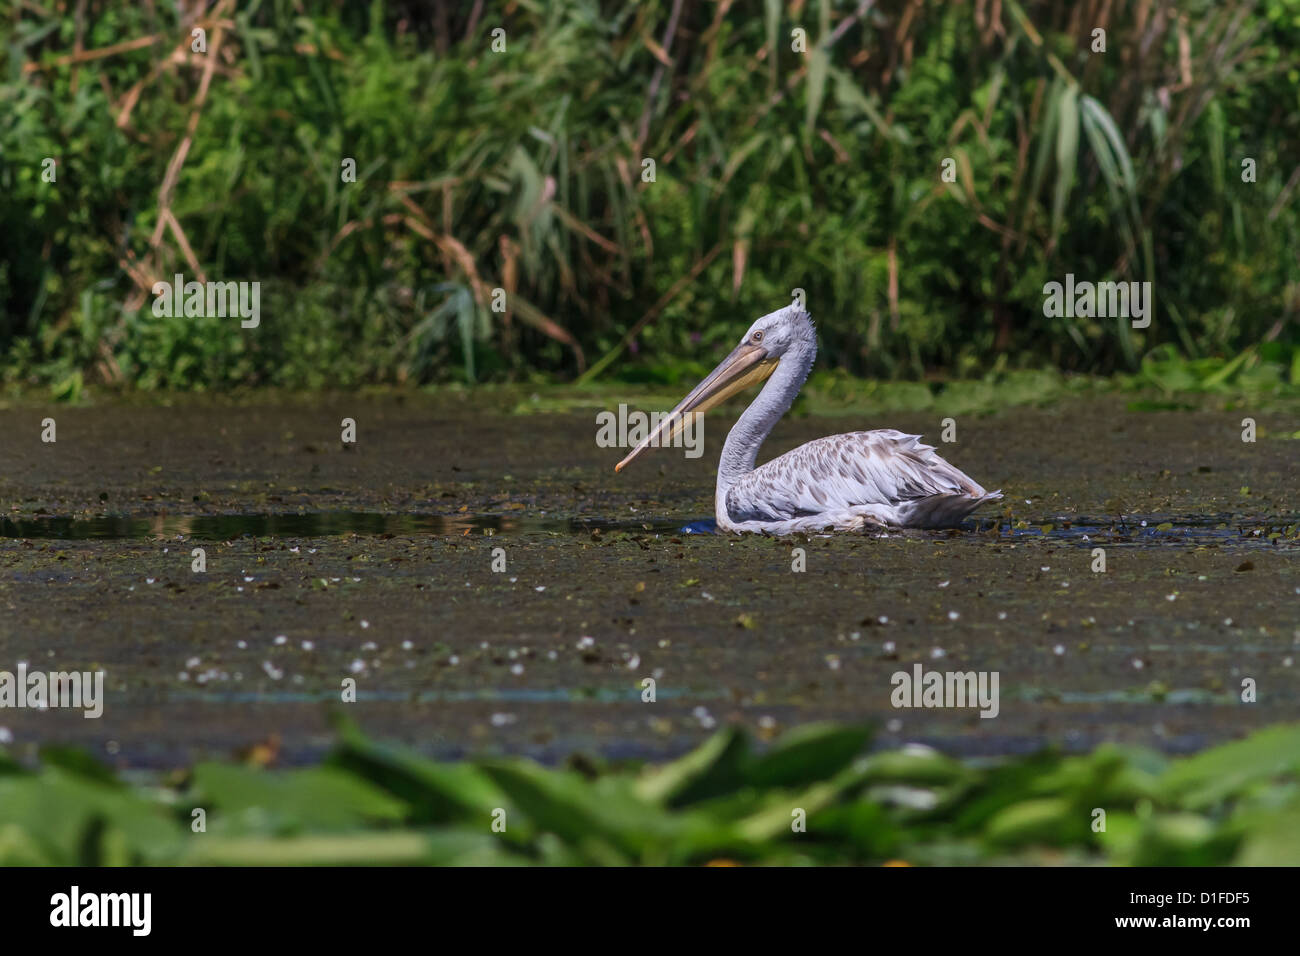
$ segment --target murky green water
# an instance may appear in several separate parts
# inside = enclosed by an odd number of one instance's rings
[[[702,460],[662,449],[615,476],[616,450],[596,448],[590,414],[511,415],[453,400],[335,399],[279,403],[0,410],[6,456],[0,494],[0,668],[105,669],[108,701],[99,721],[64,711],[0,710],[0,724],[19,749],[54,740],[85,743],[106,759],[137,767],[177,764],[273,740],[285,761],[309,760],[328,746],[327,711],[345,706],[369,730],[441,755],[508,750],[556,760],[578,749],[616,757],[676,754],[726,720],[746,722],[763,735],[811,719],[870,720],[886,743],[923,741],[966,754],[1019,752],[1050,743],[1074,749],[1116,739],[1183,751],[1300,715],[1299,445],[1294,440],[1240,441],[1241,410],[1127,412],[1120,402],[1025,409],[960,420],[961,441],[941,452],[1007,500],[962,531],[771,539],[710,534],[713,463],[728,420],[712,421]],[[1003,695],[997,719],[981,719],[974,710],[892,708],[891,676],[920,662],[926,669],[998,671]],[[811,437],[867,426],[938,434],[938,418],[900,414],[883,421],[812,417],[782,422],[765,452],[775,454]],[[1294,413],[1255,411],[1266,431],[1295,433]],[[340,418],[357,420],[357,446],[338,443]],[[40,421],[57,417],[58,442],[40,442]],[[343,681],[356,681],[356,703],[341,702]],[[641,699],[646,678],[655,680],[656,701]],[[1253,682],[1255,702],[1242,702],[1243,682]]]

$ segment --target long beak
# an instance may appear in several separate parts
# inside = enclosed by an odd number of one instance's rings
[[[648,447],[667,445],[684,430],[690,420],[689,416],[701,414],[722,403],[735,394],[767,379],[777,367],[780,360],[768,357],[766,350],[760,346],[744,343],[734,350],[670,412],[661,420],[660,424],[627,455],[614,469],[618,472],[635,459]]]

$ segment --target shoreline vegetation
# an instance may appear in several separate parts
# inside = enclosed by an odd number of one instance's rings
[[[750,15],[725,5],[669,3],[434,4],[434,17],[415,17],[402,2],[216,3],[197,20],[178,19],[173,4],[12,5],[0,67],[0,384],[74,397],[86,386],[186,391],[268,386],[297,389],[392,384],[683,379],[694,366],[711,366],[743,322],[787,303],[798,288],[819,325],[822,370],[892,382],[975,378],[1018,369],[1137,374],[1148,361],[1278,363],[1297,381],[1300,223],[1300,76],[1290,52],[1300,46],[1300,16],[1291,0],[1182,4],[1182,15],[1149,17],[1148,5],[1008,3],[769,3]],[[229,316],[154,315],[152,289],[177,274],[219,284],[259,282],[262,320],[254,329]],[[1048,307],[1046,289],[1072,275],[1085,284],[1148,283],[1154,301],[1141,323]]]
[[[854,377],[840,370],[814,372],[794,405],[792,415],[869,416],[928,411],[949,415],[984,414],[1025,406],[1050,407],[1065,401],[1118,398],[1129,412],[1210,409],[1253,411],[1300,408],[1300,347],[1291,356],[1281,348],[1250,349],[1231,360],[1211,358],[1190,362],[1168,349],[1147,356],[1136,373],[1117,372],[1108,376],[1065,374],[1054,368],[993,371],[980,378],[954,379],[936,376],[920,381],[893,381]],[[649,411],[674,405],[683,384],[705,373],[692,362],[671,370],[583,384],[536,377],[530,382],[361,385],[351,389],[323,386],[304,391],[274,386],[240,386],[219,389],[157,390],[87,383],[79,374],[53,388],[10,383],[0,389],[0,408],[50,406],[53,402],[85,407],[108,404],[236,404],[266,402],[308,403],[345,394],[398,400],[461,401],[472,396],[477,413],[511,415],[607,411],[622,406]],[[727,403],[738,406],[749,398],[743,395]]]

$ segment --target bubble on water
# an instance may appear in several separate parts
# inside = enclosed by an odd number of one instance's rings
[[[1053,653],[1059,656],[1064,655],[1065,651],[1065,647],[1060,644],[1056,644],[1053,649]]]
[[[502,727],[514,723],[517,719],[515,715],[507,713],[496,713],[491,716],[491,722],[494,727]]]
[[[247,649],[247,642],[244,640],[238,640],[237,643],[237,648],[242,649]]]
[[[200,657],[190,657],[186,663],[186,667],[191,669],[199,667],[201,663]]]
[[[1139,658],[1134,658],[1131,662],[1134,669],[1141,670],[1145,665],[1144,661]]]
[[[949,620],[955,621],[959,619],[960,615],[958,611],[949,611],[947,617],[948,615]]]
[[[287,636],[282,634],[275,637],[273,643],[278,646],[283,645],[287,643]]]
[[[895,718],[889,720],[886,725],[886,729],[891,733],[896,733],[900,732],[903,726],[903,722],[899,719]]]
[[[939,659],[946,656],[946,651],[942,648],[936,647],[931,650],[930,655],[932,659]]]
[[[412,641],[408,640],[404,640],[401,644],[402,649],[407,650],[413,649],[414,645]]]
[[[628,669],[635,670],[641,664],[641,657],[637,654],[633,654],[631,658],[628,661],[627,665]]]
[[[950,580],[945,580],[938,584],[938,588],[947,588],[950,584]]]
[[[262,668],[268,676],[274,680],[278,680],[282,678],[284,674],[284,670],[275,668],[273,664],[269,661],[264,661],[262,664]]]
[[[595,643],[594,638],[587,636],[582,636],[575,646],[579,649],[587,649],[593,647]]]
[[[546,586],[538,586],[534,588],[538,592],[542,592],[546,590]]]
[[[518,663],[513,665],[510,669],[511,673],[516,676],[520,676],[524,673],[524,669],[523,665]]]
[[[314,649],[314,642],[307,640],[301,641],[301,646],[302,650],[306,651],[310,651]]]
[[[360,659],[354,659],[350,665],[350,671],[353,673],[362,673],[366,668],[365,662]]]

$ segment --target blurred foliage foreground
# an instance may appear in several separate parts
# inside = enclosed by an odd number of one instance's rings
[[[1286,370],[1296,347],[1300,277],[1300,0],[1083,0],[866,0],[461,2],[226,0],[185,4],[0,0],[0,382],[76,396],[86,384],[185,389],[267,384],[301,389],[361,384],[683,374],[681,362],[715,360],[750,319],[784,305],[799,287],[819,324],[824,368],[887,379],[980,378],[993,364],[1090,372],[1134,371],[1156,346],[1190,361],[1231,361],[1256,346],[1274,345]],[[1043,286],[1070,273],[1085,281],[1151,281],[1156,309],[1148,329],[1111,317],[1045,316]],[[179,273],[191,280],[262,282],[258,328],[224,317],[154,315],[151,286]]]
[[[950,865],[990,863],[1163,865],[1300,864],[1300,725],[1274,727],[1191,757],[1172,759],[1151,751],[1103,745],[1087,756],[1064,756],[1051,752],[1010,760],[959,762],[921,745],[862,755],[869,734],[860,728],[806,724],[757,753],[740,730],[724,730],[684,757],[658,767],[608,766],[574,758],[565,768],[548,769],[521,758],[442,763],[374,742],[341,720],[336,750],[319,766],[300,770],[206,763],[162,781],[125,782],[78,750],[44,749],[36,771],[0,756],[0,864],[194,864],[223,865],[392,864],[487,865],[881,864]]]

